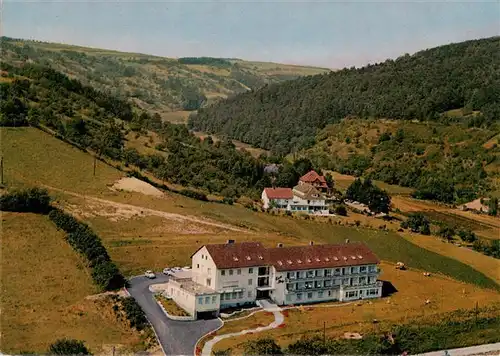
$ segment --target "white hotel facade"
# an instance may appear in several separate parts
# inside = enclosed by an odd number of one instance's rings
[[[266,248],[258,242],[235,243],[232,239],[225,244],[204,245],[192,255],[192,266],[190,278],[172,278],[167,285],[167,294],[178,304],[195,318],[207,315],[218,315],[220,309],[254,303],[259,299],[269,299],[280,305],[285,305],[331,301],[346,301],[382,297],[382,282],[378,280],[379,271],[378,266],[379,260],[364,243],[349,243],[337,245],[313,245],[284,247],[280,244],[275,248]]]

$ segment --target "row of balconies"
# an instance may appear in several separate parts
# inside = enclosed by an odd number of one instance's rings
[[[378,272],[378,270],[374,271],[372,271],[353,273],[340,274],[336,273],[324,275],[315,275],[307,274],[304,276],[300,276],[300,274],[298,278],[295,276],[297,275],[288,277],[285,278],[287,282],[290,281],[300,280],[315,279],[326,279],[334,277],[357,276],[375,276]]]
[[[379,281],[371,282],[371,284],[367,278],[366,282],[362,283],[357,282],[352,284],[347,284],[343,283],[339,284],[333,283],[326,283],[326,281],[321,282],[317,281],[308,283],[306,282],[303,287],[295,286],[290,287],[290,284],[287,284],[286,289],[287,292],[292,291],[297,291],[314,290],[319,289],[317,290],[325,289],[340,288],[341,286],[348,287],[355,287],[377,285],[383,283]]]

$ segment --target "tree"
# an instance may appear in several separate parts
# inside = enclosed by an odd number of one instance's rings
[[[334,180],[333,175],[332,177],[331,173],[327,173],[325,176],[325,180],[327,184],[330,189],[333,188],[335,183]]]
[[[345,197],[348,199],[360,202],[367,205],[372,212],[378,213],[382,212],[384,213],[388,213],[390,208],[391,199],[389,195],[383,190],[375,186],[370,179],[366,179],[363,181],[362,179],[358,178],[349,186],[346,192]]]
[[[74,339],[60,339],[50,345],[48,352],[49,354],[62,355],[92,355],[90,351],[86,347],[83,341],[78,340]]]
[[[444,225],[446,226],[441,226],[439,232],[438,230],[438,235],[449,240],[453,240],[453,238],[455,234],[455,230],[451,227]]]
[[[405,221],[400,225],[404,228],[409,228],[413,232],[420,233],[426,235],[430,235],[430,224],[427,218],[421,213],[411,213],[406,221]]]
[[[323,355],[328,354],[329,351],[324,342],[322,338],[316,336],[314,337],[301,339],[289,345],[286,351],[287,354],[294,355],[312,355],[310,356],[319,355]]]
[[[498,198],[494,197],[495,198],[490,198],[487,204],[488,208],[488,214],[492,216],[496,216],[498,213],[498,208],[499,202]]]
[[[268,338],[261,338],[261,339],[249,341],[245,343],[244,350],[244,355],[253,355],[257,356],[264,355],[282,355],[283,353],[280,347],[275,343],[274,339]]]
[[[472,243],[476,241],[477,239],[475,233],[470,230],[460,230],[458,233],[459,237],[465,242]]]

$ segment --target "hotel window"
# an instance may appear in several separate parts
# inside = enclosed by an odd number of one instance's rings
[[[252,291],[248,291],[247,295],[249,299],[250,298],[252,297]]]
[[[225,272],[227,272],[225,270],[221,270],[221,275],[224,276],[225,276]]]
[[[330,269],[325,269],[324,272],[324,276],[328,277],[332,275],[331,271],[332,272]]]
[[[216,302],[216,296],[212,296],[212,303],[215,304]]]
[[[341,269],[339,268],[335,268],[334,273],[334,275],[340,275],[341,273]]]
[[[198,263],[196,268],[199,269],[199,265]]]
[[[328,293],[329,298],[332,294],[332,291],[329,290]]]
[[[373,295],[378,295],[378,290],[376,289],[372,289],[368,290],[368,295],[372,296]]]
[[[344,278],[343,281],[343,285],[349,285],[349,283],[350,279],[348,278]]]
[[[211,268],[207,268],[207,273],[211,274],[209,273],[211,273]]]
[[[333,286],[332,285],[332,281],[330,280],[325,280],[324,282],[324,286],[327,287]]]
[[[315,277],[319,277],[322,276],[321,271],[322,270],[315,270]]]
[[[376,266],[372,265],[370,266],[369,267],[369,272],[376,272]]]
[[[289,291],[295,290],[294,289],[294,284],[292,283],[290,283],[286,285],[286,289]]]
[[[236,292],[232,292],[232,296],[231,294],[232,299],[236,299],[237,297],[237,293]]]
[[[249,268],[249,272],[248,273],[252,274],[253,272],[253,268]]]
[[[241,269],[237,269],[237,274],[240,275],[241,275]]]
[[[314,271],[307,271],[307,278],[311,278],[314,277]]]
[[[201,297],[198,298],[198,303],[201,304],[203,304],[203,298]]]
[[[322,287],[323,283],[322,281],[315,281],[315,288],[320,288]]]
[[[310,282],[306,282],[305,284],[305,288],[308,289],[312,289],[313,287],[313,283],[312,281]]]
[[[313,293],[312,292],[308,292],[307,294],[307,298],[310,299],[314,298],[313,297]]]
[[[297,293],[296,298],[297,300],[301,300],[302,298],[302,293]]]
[[[365,273],[367,270],[366,266],[361,266],[360,269],[360,273]]]
[[[211,286],[211,280],[209,277],[206,281],[207,286]]]
[[[358,273],[358,267],[351,267],[351,273],[353,274]]]
[[[369,284],[375,283],[376,281],[376,277],[369,277]]]
[[[366,282],[366,277],[359,277],[359,284],[365,284]]]
[[[298,285],[298,289],[304,289],[305,287],[305,283],[303,282],[299,282]]]
[[[248,285],[250,285],[251,286],[253,282],[253,280],[252,279],[248,279]]]
[[[233,271],[231,268],[229,271],[229,275],[233,275]]]
[[[318,298],[323,298],[323,291],[318,291]]]
[[[210,302],[210,297],[206,296],[208,297],[205,297],[205,304],[209,304]]]
[[[335,285],[341,285],[342,280],[340,279],[335,279],[335,283],[334,281]]]
[[[286,295],[286,300],[287,302],[291,301],[291,295],[289,294]]]
[[[239,291],[241,292],[238,292],[238,298],[241,299],[243,298],[243,291]]]
[[[348,291],[350,292],[346,292],[346,297],[349,298],[357,297],[358,293],[357,291]]]
[[[295,272],[287,272],[287,278],[290,279],[295,279],[296,277]]]

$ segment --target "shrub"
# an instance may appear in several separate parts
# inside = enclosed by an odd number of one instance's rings
[[[48,352],[49,354],[60,355],[92,355],[90,351],[86,347],[83,341],[72,339],[60,339],[50,345]]]
[[[341,216],[347,216],[347,210],[345,206],[343,205],[339,205],[334,208],[334,213]]]
[[[406,228],[410,228],[411,231],[414,232],[420,233],[425,235],[429,235],[430,233],[430,224],[427,218],[421,213],[411,213],[406,221],[405,221],[401,223],[401,227]]]
[[[50,211],[50,201],[51,199],[46,189],[34,187],[34,188],[25,189],[11,192],[0,197],[0,210],[4,211],[23,212],[28,212],[45,214]]]
[[[65,213],[59,209],[54,209],[49,213],[49,217],[55,224],[59,228],[67,233],[66,239],[71,246],[78,252],[86,257],[92,269],[91,275],[95,283],[101,288],[105,290],[111,290],[119,288],[125,285],[125,280],[116,266],[111,260],[105,248],[102,244],[100,238],[93,232],[89,226],[77,220],[70,215]]]
[[[179,193],[179,194],[195,199],[203,201],[208,201],[206,194],[189,189],[182,189]]]
[[[439,231],[438,234],[440,236],[447,239],[448,240],[452,240],[454,235],[455,235],[455,231],[452,227],[446,226],[442,226]]]
[[[476,234],[469,230],[460,230],[458,233],[459,237],[465,242],[472,243],[477,240]]]
[[[122,298],[122,307],[129,322],[130,326],[140,331],[144,329],[149,326],[149,324],[144,312],[134,298],[130,297]]]
[[[228,197],[225,197],[222,199],[222,203],[230,205],[233,205],[234,204],[234,200],[233,199]]]
[[[244,350],[244,355],[282,355],[283,353],[280,347],[276,343],[273,339],[269,338],[261,338],[261,339],[249,341],[245,343]]]

